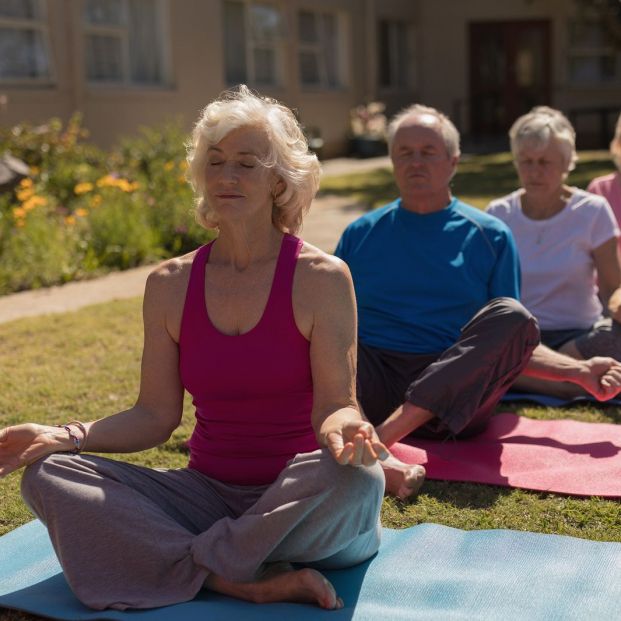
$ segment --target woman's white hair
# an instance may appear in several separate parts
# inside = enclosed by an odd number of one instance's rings
[[[576,133],[572,125],[565,115],[560,111],[547,106],[536,106],[528,113],[518,118],[514,123],[509,131],[512,155],[516,158],[523,144],[530,143],[536,148],[545,148],[551,139],[558,141],[563,151],[566,163],[567,172],[573,170],[578,159],[575,147]]]
[[[621,171],[621,113],[617,120],[615,134],[610,144],[610,152],[612,156],[614,162],[617,168]]]
[[[419,104],[413,104],[396,114],[390,122],[387,131],[387,139],[389,150],[392,146],[392,142],[397,131],[402,123],[411,116],[430,115],[437,119],[442,137],[446,146],[447,152],[449,157],[460,157],[460,134],[450,118],[435,108]]]
[[[188,176],[197,197],[195,208],[197,222],[205,228],[218,228],[217,215],[205,200],[205,170],[207,163],[208,149],[218,143],[233,130],[243,127],[258,128],[266,132],[270,147],[261,164],[272,169],[285,188],[273,197],[272,221],[279,230],[295,233],[299,231],[303,219],[319,187],[320,165],[316,156],[309,151],[307,140],[293,112],[287,107],[273,99],[255,94],[244,84],[234,89],[226,91],[204,108],[194,128],[188,147]]]

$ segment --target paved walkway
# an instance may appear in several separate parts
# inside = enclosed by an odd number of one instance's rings
[[[136,269],[112,273],[100,278],[87,281],[71,283],[61,286],[24,292],[0,297],[0,324],[24,317],[71,311],[90,305],[117,299],[136,297],[143,293],[145,281],[153,266],[144,266]],[[315,200],[305,221],[301,235],[308,242],[328,252],[333,251],[342,231],[350,222],[363,213],[362,208],[350,199],[341,197],[323,197]],[[388,157],[359,160],[340,158],[323,162],[324,175],[337,175],[376,169],[382,167],[391,166]]]

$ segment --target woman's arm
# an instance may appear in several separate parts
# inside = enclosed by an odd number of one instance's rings
[[[304,278],[302,299],[310,302],[312,310],[312,324],[310,336],[310,352],[314,391],[312,423],[320,445],[327,447],[340,464],[372,464],[378,459],[384,459],[388,454],[386,447],[380,442],[372,425],[363,419],[357,405],[355,390],[356,382],[356,338],[357,324],[353,286],[348,268],[341,260],[322,254],[319,260],[313,262],[313,266]]]
[[[608,313],[615,321],[621,322],[621,268],[619,260],[617,239],[613,237],[593,250],[593,258],[597,273],[600,298]]]
[[[182,413],[183,391],[178,372],[178,346],[171,334],[170,317],[175,311],[174,304],[178,303],[175,294],[179,286],[179,275],[171,274],[167,266],[162,266],[148,277],[143,306],[144,342],[139,395],[135,405],[130,409],[96,421],[85,423],[86,436],[82,438],[82,433],[75,425],[70,428],[81,441],[81,446],[89,451],[106,452],[134,452],[157,446],[167,440],[180,421]],[[54,452],[74,450],[75,445],[66,428],[28,423],[0,430],[0,477]]]

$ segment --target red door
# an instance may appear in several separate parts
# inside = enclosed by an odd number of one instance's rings
[[[506,133],[515,119],[537,105],[549,105],[551,86],[550,23],[546,20],[533,21],[483,22],[470,24],[470,113],[472,133],[475,137],[494,136]]]

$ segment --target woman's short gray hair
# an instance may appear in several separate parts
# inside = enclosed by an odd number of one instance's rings
[[[578,159],[575,147],[576,133],[572,125],[565,115],[560,111],[547,106],[536,106],[528,113],[518,118],[511,127],[509,134],[512,154],[516,159],[521,146],[528,141],[537,148],[544,148],[551,139],[558,140],[565,156],[567,171],[573,170]]]
[[[217,216],[205,199],[205,171],[209,148],[221,141],[229,132],[242,127],[262,128],[269,140],[270,148],[261,163],[274,171],[284,184],[284,189],[273,197],[272,221],[278,229],[292,233],[298,232],[301,227],[302,221],[319,187],[320,165],[315,154],[310,153],[305,135],[293,112],[286,106],[273,99],[255,94],[245,85],[226,91],[204,108],[194,128],[188,147],[188,176],[197,196],[195,209],[197,222],[206,228],[218,228]]]
[[[390,122],[387,131],[387,139],[389,150],[390,151],[394,137],[401,124],[411,116],[430,115],[434,117],[438,120],[441,135],[442,135],[449,157],[460,157],[460,134],[450,118],[435,108],[419,104],[413,104],[396,114]]]
[[[621,113],[617,120],[615,134],[610,144],[610,152],[617,168],[621,171]]]

